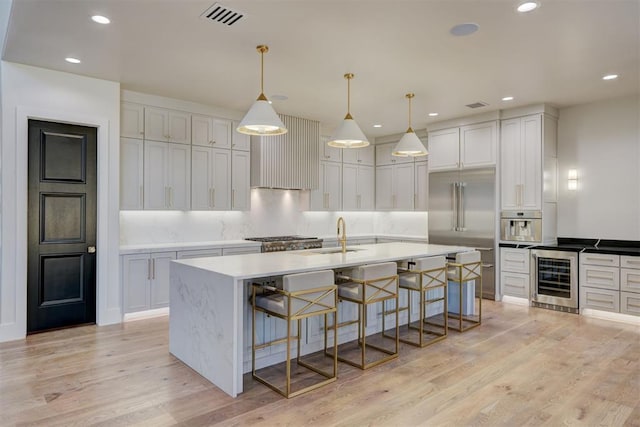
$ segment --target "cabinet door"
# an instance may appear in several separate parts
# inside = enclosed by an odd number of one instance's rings
[[[168,181],[168,199],[167,208],[174,210],[188,210],[190,207],[190,189],[191,173],[190,169],[191,163],[191,147],[183,144],[175,144],[171,143],[166,145],[169,152],[168,158],[169,160],[167,171]]]
[[[232,122],[228,120],[222,119],[213,119],[213,148],[219,148],[230,149],[231,147]]]
[[[169,111],[166,109],[154,107],[145,107],[144,112],[145,133],[144,135],[146,140],[163,141],[169,141]]]
[[[121,138],[120,147],[120,210],[139,210],[143,209],[143,196],[144,174],[143,166],[144,164],[144,156],[143,141],[138,139]]]
[[[168,162],[168,148],[166,143],[154,141],[144,141],[144,209],[163,209],[167,208],[168,196],[168,184],[166,180],[166,173]]]
[[[521,168],[522,174],[521,185],[521,205],[523,209],[531,209],[540,210],[542,198],[542,139],[541,116],[539,115],[522,118],[522,149]]]
[[[375,165],[375,146],[370,144],[369,146],[358,149],[358,157],[357,162],[362,165],[373,166]]]
[[[374,167],[361,165],[362,166],[358,166],[357,183],[357,197],[356,199],[359,210],[370,211],[374,211],[374,194],[375,176]]]
[[[501,129],[500,148],[501,154],[500,158],[501,174],[501,206],[503,210],[512,210],[520,208],[520,195],[521,173],[520,165],[522,156],[521,151],[520,137],[521,133],[521,123],[519,118],[501,121]]]
[[[620,292],[615,290],[594,288],[584,286],[580,282],[579,299],[581,308],[590,308],[605,311],[616,312],[620,312]]]
[[[343,149],[343,155],[342,159],[343,163],[356,164],[358,163],[358,151],[362,148],[350,148],[348,149]]]
[[[636,293],[626,292],[620,292],[620,313],[626,314],[640,316],[640,294]]]
[[[168,116],[169,130],[169,141],[174,143],[185,144],[191,144],[191,114],[181,111],[169,110]]]
[[[391,165],[393,160],[392,153],[394,145],[392,144],[376,144],[375,147],[375,165]]]
[[[343,180],[342,191],[342,209],[346,211],[359,210],[358,199],[358,166],[353,164],[348,164],[344,163],[342,167]]]
[[[319,151],[320,159],[324,161],[339,162],[343,161],[343,151],[345,155],[347,152],[354,151],[353,149],[343,149],[329,146],[327,143],[331,137],[321,136],[319,142]]]
[[[428,181],[428,161],[421,161],[419,162],[415,162],[415,182],[414,186],[415,194],[414,209],[417,211],[428,211],[428,192],[429,188]]]
[[[194,145],[192,148],[192,161],[191,166],[192,170],[191,177],[191,210],[209,210],[213,208],[212,192],[213,184],[213,150],[209,148]]]
[[[152,272],[152,277],[150,289],[150,307],[153,309],[169,306],[170,282],[170,273],[169,268],[171,260],[176,260],[176,252],[164,252],[162,253],[155,253],[151,254]]]
[[[459,128],[452,128],[430,132],[429,131],[428,138],[429,166],[431,171],[448,170],[457,169],[459,166],[459,143],[460,139]]]
[[[250,136],[246,134],[239,133],[236,129],[239,124],[234,122],[232,128],[233,126],[232,139],[232,149],[235,150],[246,151],[250,151]]]
[[[192,131],[192,145],[203,146],[212,146],[213,138],[213,118],[208,116],[198,115],[192,115],[192,121],[191,125]]]
[[[620,289],[620,269],[617,267],[612,267],[596,266],[585,264],[581,264],[579,270],[579,280],[580,286],[585,286],[593,288],[608,289],[619,291]]]
[[[134,255],[124,255],[121,257],[122,273],[122,284],[124,308],[126,313],[150,309],[150,291],[151,263],[149,254],[136,254]]]
[[[342,164],[329,162],[322,162],[324,165],[324,186],[326,202],[325,205],[327,210],[333,211],[342,210]]]
[[[502,271],[500,274],[503,294],[505,295],[529,299],[530,289],[530,278],[529,274],[515,273],[514,272]]]
[[[375,176],[375,204],[377,210],[391,210],[394,208],[393,185],[393,165],[386,165],[384,166],[377,166]]]
[[[139,104],[124,102],[121,105],[121,112],[120,133],[121,137],[128,138],[133,138],[140,139],[144,138],[144,106]]]
[[[212,175],[211,198],[212,208],[215,210],[229,210],[231,207],[231,183],[232,155],[231,151],[222,149],[212,149]]]
[[[231,200],[231,210],[250,210],[250,153],[242,151],[232,151],[232,164],[231,168],[232,172],[232,178],[231,183],[232,187]]]
[[[460,168],[467,168],[495,166],[496,162],[497,132],[496,121],[483,123],[460,127]]]
[[[506,248],[500,248],[500,253],[501,271],[506,271],[525,274],[530,274],[530,249]]]
[[[395,165],[394,168],[393,184],[394,188],[395,204],[394,209],[405,211],[414,209],[414,182],[415,178],[414,173],[414,164],[402,164],[400,165]]]
[[[623,268],[620,271],[620,290],[622,291],[640,293],[640,270]]]

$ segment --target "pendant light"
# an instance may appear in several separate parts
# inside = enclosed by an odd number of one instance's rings
[[[409,100],[409,127],[396,146],[392,154],[394,156],[399,156],[403,157],[410,156],[414,157],[427,155],[428,153],[426,149],[411,127],[411,100],[416,96],[412,93],[409,93],[404,96]]]
[[[268,52],[269,48],[265,45],[259,45],[256,49],[261,55],[261,91],[259,96],[237,127],[237,131],[244,134],[253,135],[268,136],[285,134],[288,131],[281,120],[276,113],[264,94],[264,53]]]
[[[343,121],[338,128],[334,135],[328,143],[329,146],[340,148],[359,148],[368,146],[369,142],[364,134],[353,118],[350,113],[350,80],[354,78],[354,74],[348,73],[343,76],[347,79],[348,87],[348,104],[347,113]]]

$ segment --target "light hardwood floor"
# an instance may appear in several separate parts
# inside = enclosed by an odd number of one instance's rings
[[[226,395],[168,353],[168,318],[158,318],[105,327],[87,326],[29,336],[26,340],[0,344],[0,425],[175,425],[196,426],[217,424],[230,425],[338,425],[449,426],[488,425],[522,426],[527,425],[640,426],[640,327],[545,310],[485,301],[482,327],[463,333],[451,332],[446,340],[423,349],[402,345],[399,359],[364,372],[340,363],[338,381],[312,392],[287,400],[245,375],[245,392],[235,400]]]

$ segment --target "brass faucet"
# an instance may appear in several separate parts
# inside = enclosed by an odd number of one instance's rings
[[[338,240],[341,244],[342,253],[346,253],[346,245],[347,241],[346,234],[346,224],[343,218],[344,217],[339,217],[337,221],[337,230]],[[342,236],[340,236],[341,225],[342,223]]]

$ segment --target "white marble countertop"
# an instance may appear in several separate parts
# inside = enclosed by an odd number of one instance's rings
[[[171,261],[178,263],[213,272],[237,279],[245,279],[272,276],[324,269],[334,269],[342,267],[348,267],[376,262],[383,262],[469,251],[474,249],[469,247],[439,245],[420,243],[395,242],[391,243],[372,244],[347,247],[353,251],[345,253],[322,253],[322,251],[335,251],[335,248],[331,248],[252,254],[236,255]]]
[[[262,244],[259,242],[249,241],[241,239],[235,240],[206,241],[196,242],[179,242],[173,243],[169,242],[159,243],[149,243],[130,245],[121,245],[119,249],[120,255],[135,254],[152,252],[167,251],[198,250],[222,248],[252,247],[259,248]],[[427,236],[409,236],[381,234],[347,234],[347,240],[381,238],[422,241],[427,240]],[[320,236],[312,236],[329,241],[337,241],[337,235],[322,235]]]
[[[239,239],[237,240],[205,241],[199,242],[158,243],[151,243],[132,245],[124,245],[120,246],[120,255],[143,253],[147,252],[168,251],[197,250],[223,248],[252,247],[260,248],[261,243]]]

